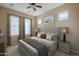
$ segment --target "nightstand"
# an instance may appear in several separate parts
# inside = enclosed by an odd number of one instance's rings
[[[4,56],[6,52],[6,46],[7,48],[6,43],[5,41],[0,39],[0,56]]]
[[[64,51],[62,52],[70,53],[71,47],[71,43],[69,41],[63,42],[64,41],[59,41],[58,46],[59,50]]]
[[[1,42],[0,43],[0,56],[4,56],[5,54],[5,43]]]

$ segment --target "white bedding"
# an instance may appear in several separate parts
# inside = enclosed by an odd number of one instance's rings
[[[31,38],[40,42],[44,42],[42,43],[45,44],[48,48],[50,50],[57,46],[57,41],[53,41],[52,39],[52,41],[41,38],[35,37],[31,37]]]
[[[22,51],[20,52],[24,54],[26,55],[27,54],[28,56],[30,52],[30,56],[31,55],[35,55],[33,56],[38,55],[39,55],[37,50],[33,47],[31,46],[27,43],[22,40],[19,40],[19,46],[23,48],[18,48]],[[48,51],[48,55],[51,55],[56,51],[57,47],[57,41],[51,41],[44,39],[36,37],[29,37],[40,42],[46,45],[49,50]],[[29,53],[27,53],[28,51]],[[25,48],[25,49],[24,50],[24,48]]]
[[[22,40],[19,40],[19,41],[21,45],[21,46],[25,46],[23,47],[26,48],[27,52],[24,53],[26,53],[28,55],[27,51],[28,52],[33,55],[38,55],[38,51],[33,47],[28,44]],[[22,48],[22,49],[20,48],[22,50],[24,49]],[[23,53],[23,52],[22,52],[22,53]]]

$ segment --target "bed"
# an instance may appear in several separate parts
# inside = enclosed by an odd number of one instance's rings
[[[30,37],[29,39],[26,40],[19,40],[18,49],[20,53],[24,56],[50,56],[53,55],[57,49],[57,42],[58,42],[58,34],[56,36],[54,40],[47,40],[47,39],[39,38],[39,37]],[[59,33],[59,31],[55,32],[56,31],[55,29],[54,33]],[[56,29],[56,28],[55,28]]]

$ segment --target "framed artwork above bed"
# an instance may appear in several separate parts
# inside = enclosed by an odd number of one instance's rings
[[[51,16],[46,16],[42,21],[41,23],[43,27],[54,27],[55,23],[55,20],[53,15],[49,15]]]

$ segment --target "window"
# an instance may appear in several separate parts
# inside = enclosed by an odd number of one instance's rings
[[[60,21],[68,20],[68,10],[66,10],[59,12],[59,15],[58,16]]]
[[[31,23],[30,19],[25,18],[25,34],[31,34]]]
[[[19,18],[20,17],[11,15],[9,19],[10,23],[10,34],[11,36],[18,35],[19,35]]]

